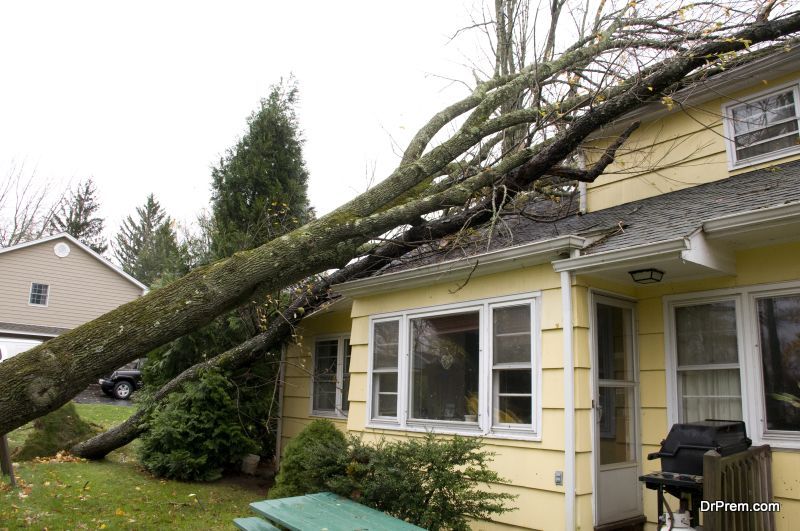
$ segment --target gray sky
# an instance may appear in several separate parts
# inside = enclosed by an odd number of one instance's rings
[[[431,74],[469,79],[464,42],[447,43],[456,29],[468,25],[473,0],[310,2],[153,2],[140,0],[136,2],[25,1],[0,3],[0,67],[4,80],[0,87],[0,179],[14,167],[53,183],[53,189],[92,176],[97,184],[109,235],[152,191],[174,218],[190,222],[209,201],[210,168],[244,131],[245,120],[273,83],[293,72],[300,86],[299,116],[306,140],[305,156],[311,175],[309,197],[322,214],[365,189],[372,171],[379,180],[398,162],[393,140],[402,145],[431,114],[466,91]]]

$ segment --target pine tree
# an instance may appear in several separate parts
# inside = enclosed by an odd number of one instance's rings
[[[79,183],[61,202],[51,221],[51,231],[56,232],[66,232],[73,236],[99,254],[104,253],[108,247],[103,231],[104,219],[96,216],[100,206],[96,196],[96,186],[91,178]]]
[[[299,94],[294,79],[273,86],[268,97],[261,100],[260,108],[248,118],[246,133],[212,171],[212,217],[214,233],[211,238],[213,255],[218,258],[228,256],[239,250],[256,247],[306,222],[311,214],[307,194],[308,173],[302,155],[302,139],[295,112]]]
[[[137,220],[129,215],[122,223],[113,245],[114,254],[124,270],[148,286],[160,279],[169,278],[185,273],[185,251],[178,242],[173,220],[168,216],[154,196],[150,194],[142,206],[136,208]]]

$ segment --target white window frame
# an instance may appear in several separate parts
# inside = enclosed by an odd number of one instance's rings
[[[50,284],[45,283],[41,282],[31,282],[30,287],[28,293],[28,305],[32,307],[45,308],[49,306],[51,295],[51,288]],[[33,289],[34,285],[46,286],[47,292],[45,299],[45,304],[41,304],[31,303],[31,296],[33,293]]]
[[[678,306],[735,299],[737,310],[737,336],[739,355],[739,365],[742,396],[742,415],[747,427],[749,437],[757,444],[768,444],[777,448],[800,449],[800,432],[772,431],[766,429],[766,407],[764,393],[762,364],[756,306],[756,299],[765,297],[795,294],[800,294],[800,281],[793,281],[751,286],[745,286],[685,294],[666,296],[663,301],[665,342],[667,397],[667,414],[669,426],[680,421],[680,401],[677,382],[677,358],[673,307]]]
[[[728,169],[732,171],[738,169],[786,157],[800,152],[800,144],[740,161],[736,159],[735,138],[732,115],[732,110],[737,107],[763,99],[791,88],[793,93],[795,104],[795,110],[797,118],[799,132],[800,130],[800,83],[794,81],[758,92],[743,99],[727,103],[722,106],[723,126],[728,163]]]
[[[541,409],[541,292],[526,293],[408,310],[370,316],[369,323],[368,373],[367,386],[367,428],[423,432],[429,432],[524,440],[540,441],[542,416]],[[412,319],[475,312],[479,314],[479,410],[477,423],[416,419],[410,418],[411,383],[410,324]],[[531,304],[531,360],[532,394],[532,421],[531,425],[493,424],[493,374],[491,309],[499,307],[526,304]],[[373,392],[374,375],[382,371],[374,369],[374,324],[388,321],[399,321],[398,368],[398,410],[396,418],[373,416],[374,397]]]
[[[344,411],[342,407],[346,399],[343,395],[344,371],[344,365],[346,354],[345,344],[350,338],[350,334],[331,334],[316,336],[313,339],[313,343],[311,359],[311,372],[309,398],[310,415],[316,417],[346,419],[349,411]],[[320,410],[314,409],[314,400],[316,369],[317,343],[324,341],[337,341],[337,352],[336,391],[335,410]]]

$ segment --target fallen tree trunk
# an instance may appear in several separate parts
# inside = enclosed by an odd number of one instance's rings
[[[245,302],[257,287],[273,292],[323,270],[342,267],[359,253],[361,245],[398,226],[415,223],[423,215],[466,203],[478,190],[491,185],[512,169],[525,165],[536,179],[568,156],[589,134],[653,98],[717,56],[800,30],[800,12],[771,21],[760,20],[724,38],[706,40],[630,77],[627,81],[602,91],[603,98],[591,98],[591,110],[569,121],[561,132],[544,144],[505,156],[496,167],[470,177],[442,191],[386,208],[425,180],[439,174],[451,163],[486,137],[515,126],[540,120],[542,108],[532,107],[492,118],[493,111],[528,84],[590,60],[592,53],[636,44],[632,37],[615,44],[610,36],[600,36],[595,44],[571,50],[552,62],[542,63],[515,76],[480,86],[469,116],[454,135],[422,156],[423,147],[443,125],[433,124],[415,145],[413,155],[384,181],[337,210],[260,247],[198,269],[175,282],[0,364],[0,433],[7,432],[62,405],[99,376],[209,322],[214,317]]]

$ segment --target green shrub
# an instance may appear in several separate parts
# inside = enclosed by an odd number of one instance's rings
[[[81,419],[73,403],[69,402],[60,408],[48,414],[33,421],[33,431],[29,434],[21,447],[15,451],[13,457],[17,460],[28,460],[38,457],[51,456],[62,450],[67,450],[77,443],[99,433],[100,427],[86,422]]]
[[[196,382],[187,384],[183,392],[172,394],[163,406],[154,413],[149,422],[149,430],[141,437],[140,462],[150,471],[156,475],[172,479],[191,481],[209,481],[220,478],[224,469],[238,463],[243,456],[254,449],[252,443],[245,435],[238,417],[236,405],[229,395],[229,382],[217,372],[208,371]]]
[[[280,469],[273,487],[267,495],[271,499],[296,496],[329,490],[329,483],[335,478],[345,476],[347,460],[347,440],[343,433],[335,427],[332,422],[318,418],[312,422],[286,446]]]
[[[516,497],[490,489],[490,484],[504,481],[487,466],[493,454],[484,450],[481,439],[457,437],[441,439],[429,434],[425,437],[393,442],[367,443],[353,436],[349,441],[328,421],[316,420],[288,444],[275,487],[269,493],[270,498],[293,496],[328,490],[357,501],[429,530],[469,530],[468,519],[484,519],[511,510],[506,504]]]

